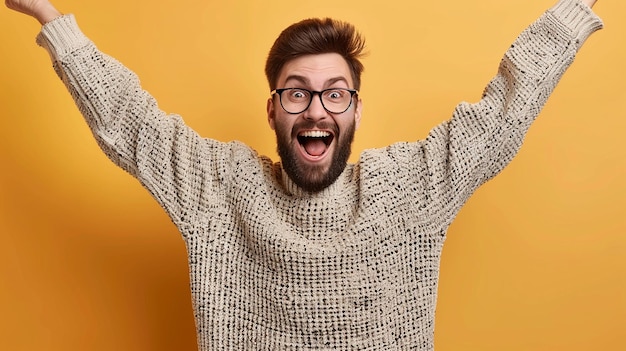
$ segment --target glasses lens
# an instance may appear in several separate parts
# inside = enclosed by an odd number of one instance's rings
[[[308,90],[298,89],[287,89],[283,91],[280,97],[282,106],[287,112],[292,113],[298,113],[302,112],[307,109],[311,101],[312,94]]]
[[[351,101],[352,95],[349,90],[345,89],[328,89],[321,92],[323,105],[329,112],[334,113],[341,113],[345,112],[350,105]]]

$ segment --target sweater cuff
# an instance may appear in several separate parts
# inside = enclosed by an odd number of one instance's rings
[[[591,34],[600,29],[603,28],[603,21],[592,11],[590,7],[577,0],[561,0],[547,12],[553,16],[572,31],[573,36],[577,39],[579,49]]]
[[[68,14],[59,17],[45,24],[42,28],[36,39],[36,43],[48,51],[53,61],[55,61],[76,50],[90,43],[90,41],[81,31],[76,22],[74,15]]]

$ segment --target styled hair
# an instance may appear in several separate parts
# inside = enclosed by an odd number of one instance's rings
[[[265,73],[271,90],[276,89],[277,80],[284,65],[289,61],[305,55],[331,53],[337,53],[345,59],[350,69],[355,89],[360,89],[361,74],[364,68],[360,60],[364,55],[365,41],[352,24],[328,18],[321,19],[317,18],[311,18],[295,23],[284,29],[274,43],[270,51],[266,62]]]

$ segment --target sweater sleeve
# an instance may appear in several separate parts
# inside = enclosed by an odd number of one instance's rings
[[[65,15],[45,25],[37,38],[37,43],[46,49],[50,55],[56,72],[67,87],[100,147],[112,161],[138,179],[168,213],[174,222],[185,235],[185,226],[194,221],[194,212],[211,207],[212,198],[224,175],[234,143],[224,143],[202,138],[184,123],[180,116],[166,113],[159,109],[154,98],[142,88],[136,75],[113,58],[99,51],[93,43],[81,32],[72,15]]]
[[[602,27],[602,22],[587,6],[575,0],[561,0],[520,34],[504,55],[496,75],[488,84],[480,101],[472,104],[464,102],[457,106],[451,119],[434,128],[423,142],[415,144],[415,163],[421,178],[425,174],[427,197],[438,206],[429,205],[432,211],[436,207],[436,217],[449,224],[461,207],[478,187],[499,173],[512,159],[521,147],[525,134],[580,48],[589,35]]]

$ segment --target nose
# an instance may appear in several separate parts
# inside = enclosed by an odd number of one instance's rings
[[[323,119],[327,117],[328,113],[322,104],[321,97],[320,93],[316,93],[312,98],[312,100],[308,108],[304,113],[304,118],[310,120],[315,121]]]

